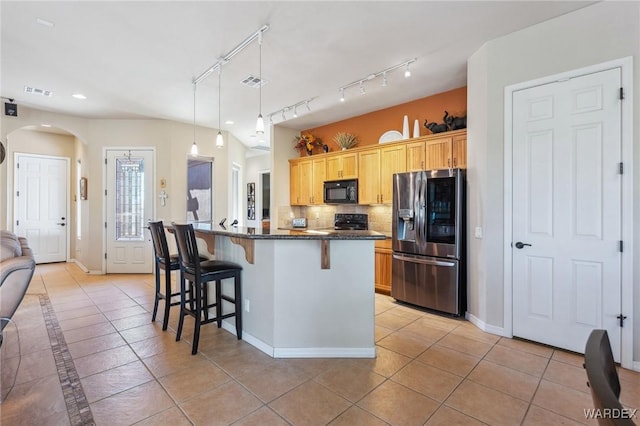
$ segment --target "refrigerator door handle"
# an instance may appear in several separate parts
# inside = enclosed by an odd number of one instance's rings
[[[442,261],[422,258],[418,258],[399,255],[397,254],[393,254],[393,258],[397,260],[430,265],[436,266],[453,267],[457,264],[452,262]]]

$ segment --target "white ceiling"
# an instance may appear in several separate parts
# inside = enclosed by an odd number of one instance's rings
[[[23,106],[79,116],[98,118],[158,118],[193,123],[193,79],[265,24],[270,25],[262,43],[262,77],[269,82],[262,88],[262,110],[267,126],[272,112],[274,125],[283,122],[280,109],[312,97],[309,113],[306,107],[298,108],[298,119],[287,113],[285,126],[300,129],[315,127],[466,85],[466,59],[486,41],[586,6],[594,2],[463,1],[455,2],[418,1],[258,2],[237,1],[107,2],[0,1],[1,27],[1,59],[0,94]],[[254,130],[259,100],[258,90],[239,84],[248,74],[258,75],[258,42],[253,42],[222,68],[221,118],[235,123],[221,126],[250,147],[260,144]],[[216,73],[197,86],[196,121],[200,125],[218,129],[218,82]],[[404,79],[402,68],[389,74],[387,87],[382,87],[380,78],[365,83],[366,95],[361,95],[357,86],[345,91],[346,102],[340,103],[337,88],[412,58],[418,58],[411,66],[412,77]],[[24,93],[24,85],[54,92],[52,97]],[[70,95],[79,91],[89,98],[81,102]],[[38,19],[55,24],[49,26],[38,23]],[[267,131],[262,144],[270,144]]]

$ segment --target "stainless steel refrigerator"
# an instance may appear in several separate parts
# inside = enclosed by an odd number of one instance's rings
[[[465,172],[460,169],[444,169],[394,174],[393,191],[392,247],[393,251],[392,270],[392,287],[391,294],[396,300],[458,316],[463,315],[466,308],[466,269],[463,256],[465,248]]]

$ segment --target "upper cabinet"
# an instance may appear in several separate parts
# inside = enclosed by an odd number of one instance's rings
[[[323,181],[359,178],[359,204],[388,204],[392,202],[392,174],[408,171],[454,168],[466,168],[467,164],[466,157],[466,129],[380,145],[372,145],[329,154],[322,154],[290,160],[290,205],[312,205],[323,204]]]
[[[371,148],[358,152],[359,199],[358,200],[359,204],[388,204],[392,202],[392,177],[394,173],[398,173],[406,171],[406,148],[404,144],[396,144],[387,146]]]
[[[331,155],[326,158],[326,180],[353,179],[358,177],[358,162],[357,164],[358,156],[356,152],[345,152],[335,155]]]
[[[432,135],[407,143],[407,171],[453,168],[466,168],[466,130],[460,130],[454,132]]]
[[[326,179],[326,165],[325,158],[321,157],[317,157],[312,159],[296,160],[290,161],[290,205],[310,205],[323,204],[323,184]]]

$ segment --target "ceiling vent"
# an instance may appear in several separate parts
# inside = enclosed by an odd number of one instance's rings
[[[24,89],[25,93],[41,95],[49,97],[53,96],[53,92],[48,90],[40,89],[27,86],[24,86]]]
[[[241,82],[241,84],[243,84],[253,88],[258,88],[262,86],[265,86],[268,82],[268,80],[262,79],[256,76],[250,75],[248,77],[244,78]]]

